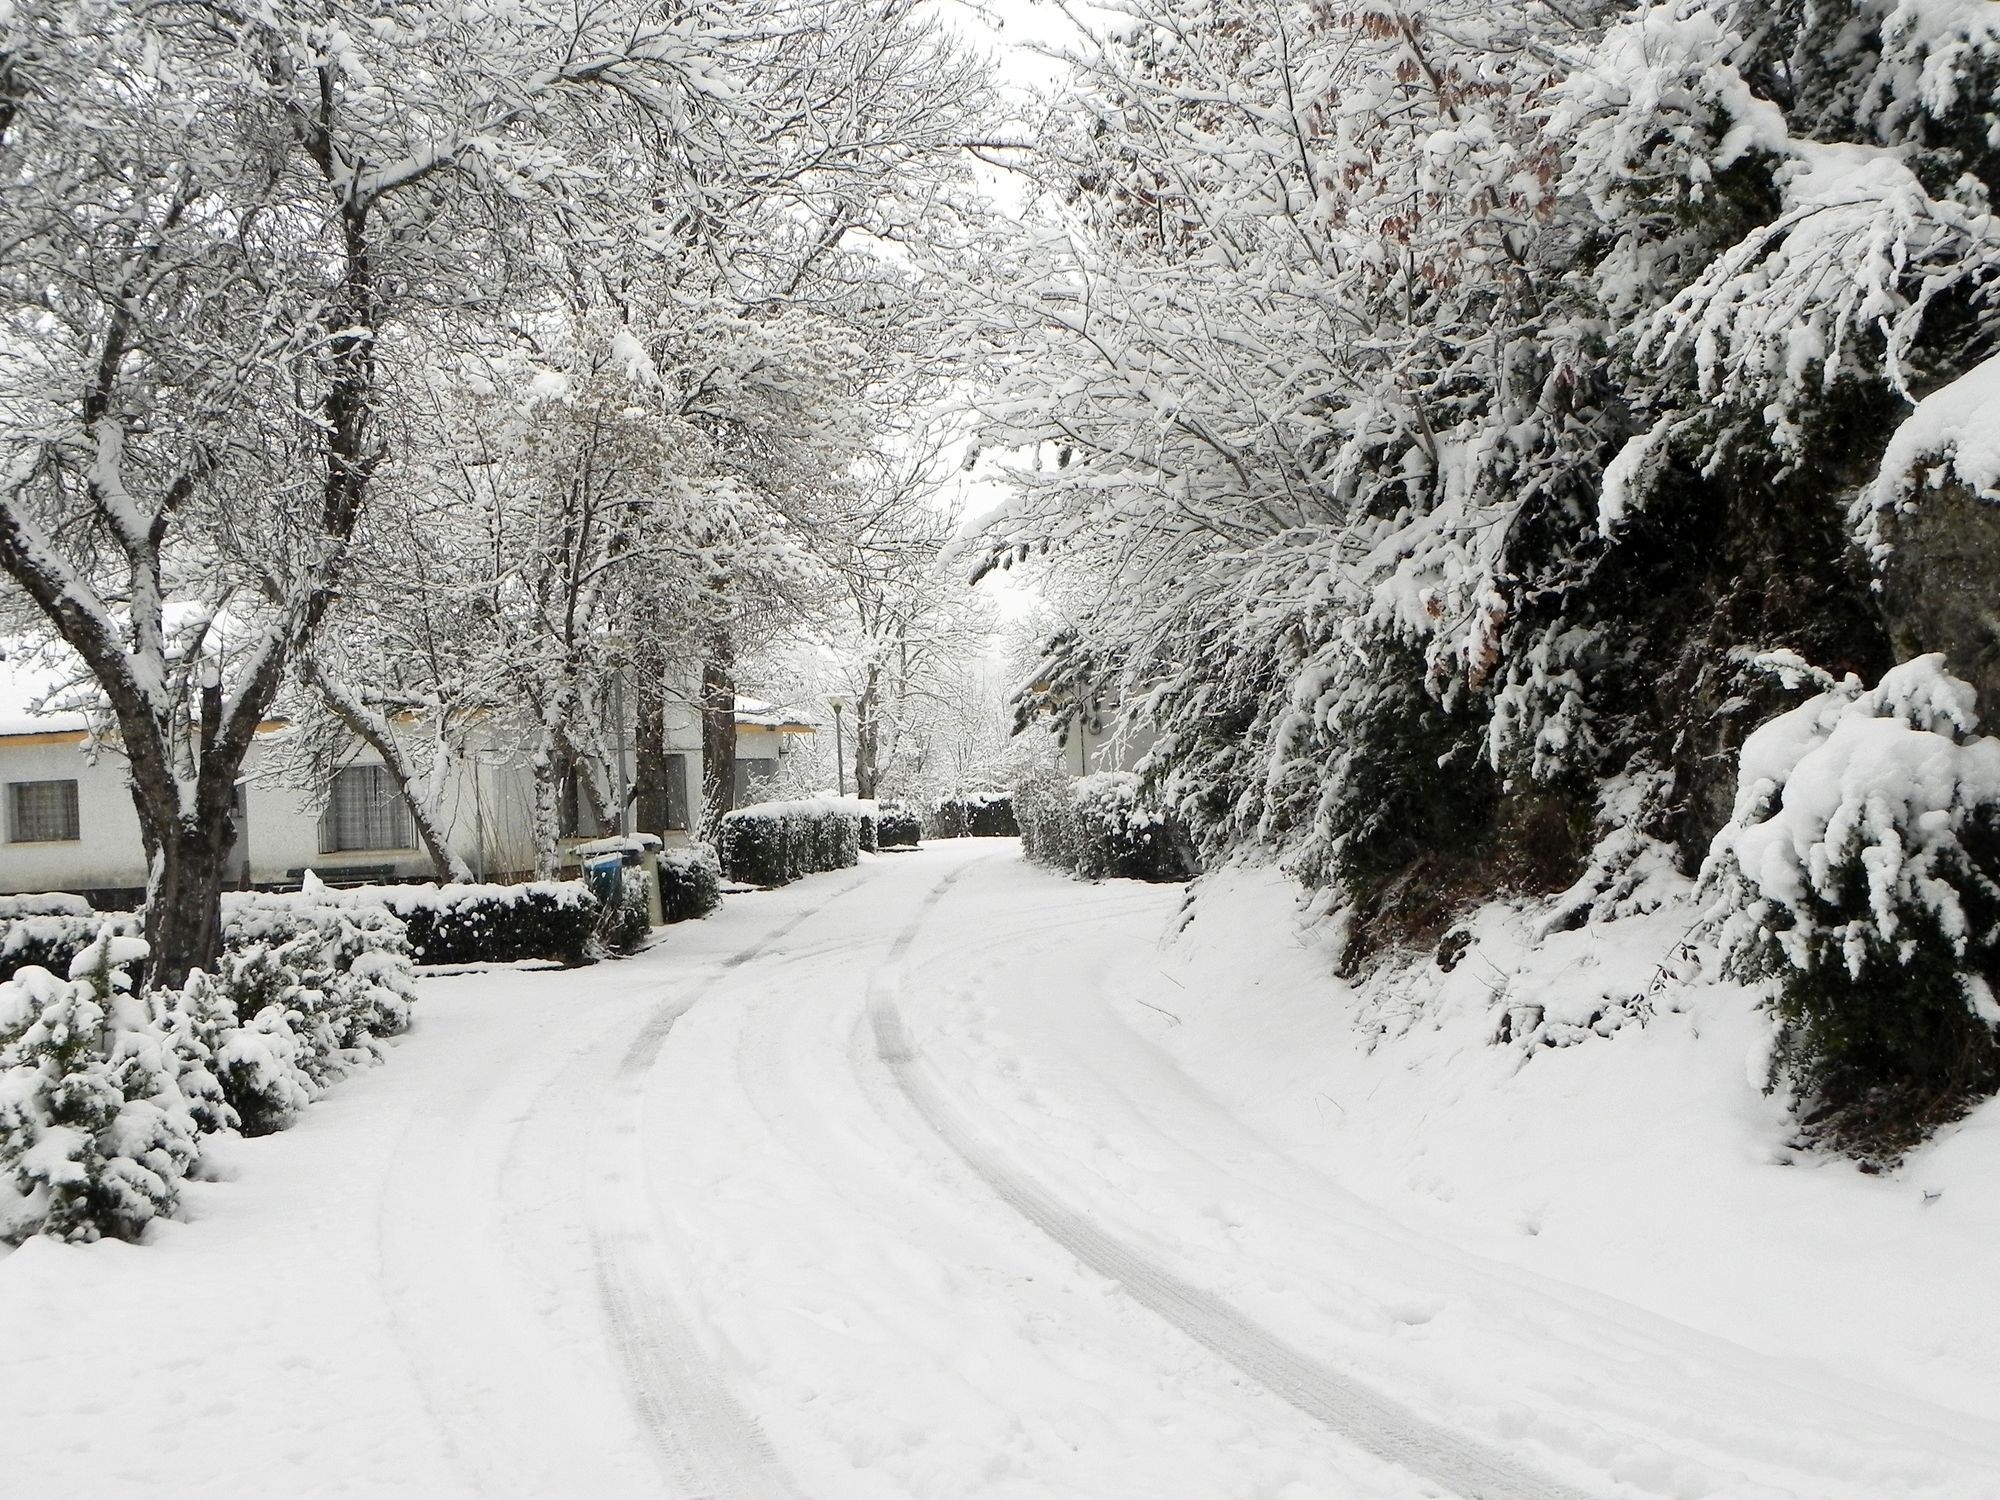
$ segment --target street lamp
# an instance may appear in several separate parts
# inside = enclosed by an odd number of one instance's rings
[[[852,699],[845,695],[829,695],[826,700],[834,715],[837,780],[836,789],[838,795],[844,797],[844,762],[842,744],[842,712]]]

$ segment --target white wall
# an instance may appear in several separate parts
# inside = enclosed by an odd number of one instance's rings
[[[74,842],[0,843],[0,892],[72,890],[96,887],[144,887],[147,875],[138,821],[127,787],[123,760],[102,752],[94,760],[83,755],[81,736],[63,743],[33,743],[53,736],[0,739],[0,783],[72,779],[78,781],[78,817],[80,838]],[[10,830],[0,820],[0,837]],[[0,804],[0,818],[12,810]]]

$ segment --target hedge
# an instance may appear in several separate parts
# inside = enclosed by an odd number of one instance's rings
[[[914,847],[919,844],[922,831],[922,820],[913,812],[900,809],[880,812],[876,821],[879,848]]]
[[[1011,794],[1003,792],[978,792],[963,794],[938,801],[930,814],[927,831],[933,838],[990,837],[1015,836],[1021,833]]]
[[[342,900],[383,906],[405,921],[415,960],[422,966],[543,959],[576,966],[590,961],[601,905],[580,881],[562,881],[516,885],[472,884],[362,887],[340,893]]]
[[[704,842],[695,842],[683,847],[664,850],[659,859],[661,905],[664,921],[669,924],[704,917],[721,905],[721,866],[714,846]]]
[[[855,865],[858,861],[865,810],[857,799],[820,799],[760,804],[726,814],[721,823],[718,851],[723,874],[732,881],[769,887],[786,884],[806,874]]]
[[[1044,771],[1016,786],[1013,805],[1020,822],[1024,853],[1033,861],[1092,880],[1113,877],[1165,882],[1186,880],[1196,873],[1165,815],[1142,804],[1137,775],[1129,772],[1109,772],[1073,779],[1055,771]]]

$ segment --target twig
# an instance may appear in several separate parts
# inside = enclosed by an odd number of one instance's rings
[[[1136,997],[1132,997],[1137,1004],[1168,1017],[1171,1023],[1176,1025],[1181,1024],[1181,1018],[1161,1007]]]

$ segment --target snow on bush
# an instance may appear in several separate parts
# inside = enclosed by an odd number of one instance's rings
[[[723,819],[717,844],[722,870],[729,879],[767,887],[785,884],[806,874],[855,865],[859,857],[864,808],[872,814],[874,805],[847,798],[821,798],[787,802],[766,803],[728,813]]]
[[[922,819],[914,812],[900,807],[881,811],[876,819],[878,848],[915,847],[921,842]]]
[[[928,821],[928,831],[933,838],[953,838],[973,836],[1017,836],[1020,830],[1014,813],[1012,795],[1006,792],[987,791],[962,793],[940,800],[935,806]]]
[[[669,924],[704,917],[720,905],[721,865],[713,844],[697,841],[682,847],[664,850],[659,857],[662,919]]]
[[[136,915],[120,913],[100,915],[92,912],[85,903],[80,911],[68,909],[67,903],[78,898],[63,896],[25,896],[9,898],[0,912],[0,978],[9,978],[31,965],[58,973],[66,972],[72,960],[94,942],[107,921],[120,936],[138,936],[141,923]]]
[[[75,958],[66,980],[35,967],[0,985],[0,1233],[15,1243],[37,1232],[68,1240],[135,1239],[152,1219],[177,1207],[179,1185],[198,1158],[199,1124],[181,1088],[184,1063],[155,997],[136,996],[125,969],[146,957],[146,945],[104,926],[98,939]]]
[[[1872,691],[1851,677],[1759,728],[1744,744],[1733,818],[1714,839],[1702,880],[1714,898],[1706,919],[1725,976],[1765,983],[1777,1024],[1767,1083],[1789,1094],[1809,1134],[1862,1156],[1892,1156],[2000,1086],[1994,984],[2000,977],[2000,739],[1978,734],[1973,689],[1944,671],[1943,657],[1931,654],[1893,668]]]
[[[1159,881],[1183,881],[1193,872],[1164,815],[1141,801],[1139,776],[1130,772],[1106,772],[1074,779],[1050,768],[1023,779],[1016,787],[1011,804],[1019,821],[1024,852],[1033,860],[1090,880],[1112,877]]]
[[[519,885],[471,884],[360,887],[336,894],[345,906],[385,908],[404,924],[412,954],[420,965],[547,959],[573,965],[588,963],[601,906],[586,886],[578,881],[538,881]]]

